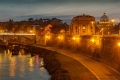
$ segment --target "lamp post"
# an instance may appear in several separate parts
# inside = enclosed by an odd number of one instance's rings
[[[75,45],[78,50],[79,43],[80,41],[80,37],[78,36],[73,36],[72,38],[73,42]]]
[[[91,40],[92,44],[92,48],[94,49],[91,51],[96,53],[96,49],[95,51],[96,46],[95,39],[93,37]]]
[[[45,46],[47,42],[49,39],[50,41],[51,36],[48,34],[46,34],[45,37]]]
[[[118,42],[117,46],[118,44],[118,53],[119,55],[120,47],[120,42]]]

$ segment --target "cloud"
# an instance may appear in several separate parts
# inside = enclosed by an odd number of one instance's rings
[[[120,1],[118,0],[2,0],[0,3],[1,4],[24,4],[22,5],[29,4],[39,4],[43,3],[56,4],[62,4],[60,3],[64,4],[69,3],[67,4],[72,3],[116,3]]]
[[[54,15],[43,14],[41,15],[26,15],[15,17],[13,17],[17,20],[28,20],[29,18],[40,19],[41,18],[46,19],[49,18],[47,19],[57,18],[62,20],[62,22],[65,22],[70,23],[71,19],[76,15],[58,15],[54,16]]]
[[[10,18],[13,19],[17,20],[28,19],[29,17],[38,18],[49,18],[56,17],[64,20],[65,21],[70,22],[70,21],[73,17],[78,15],[82,15],[83,13],[87,15],[95,16],[96,18],[97,19],[102,16],[105,11],[109,17],[114,17],[112,16],[119,17],[120,9],[119,11],[120,1],[118,0],[2,0],[0,3],[0,21],[9,20]]]

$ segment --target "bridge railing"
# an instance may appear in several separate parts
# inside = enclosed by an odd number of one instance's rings
[[[0,35],[36,35],[33,33],[0,33]]]

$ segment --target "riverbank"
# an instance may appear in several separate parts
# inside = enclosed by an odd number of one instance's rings
[[[41,54],[41,57],[44,57],[45,67],[51,76],[51,79],[49,80],[86,80],[90,79],[93,80],[97,80],[97,78],[85,67],[77,61],[76,60],[66,56],[60,53],[53,51],[38,47],[34,46],[34,50],[36,53],[36,50],[38,54],[38,51],[40,56]]]
[[[26,47],[27,47],[29,51],[30,49],[31,54],[32,52],[34,56],[35,53],[39,54],[39,56],[43,56],[44,54],[47,55],[51,54],[51,52],[56,52],[60,53],[69,57],[73,59],[78,61],[78,62],[82,64],[94,74],[97,78],[97,79],[101,80],[105,79],[103,80],[114,80],[112,79],[116,80],[120,80],[120,79],[119,75],[120,76],[119,72],[118,72],[112,68],[105,64],[99,61],[93,59],[89,57],[82,55],[83,54],[79,52],[79,54],[77,51],[77,53],[70,50],[57,48],[58,47],[51,47],[36,45],[27,45]],[[50,57],[48,57],[52,59],[52,62],[51,60],[47,60],[45,61],[49,63],[50,64],[46,67],[49,67],[50,71],[52,68],[54,71],[59,70],[58,71],[56,74],[58,75],[59,71],[64,73],[64,72],[67,73],[67,70],[60,68],[60,70],[57,69],[55,70],[53,69],[57,67],[55,66],[59,66],[58,65],[57,63],[61,64],[59,60],[55,59],[53,59]],[[67,79],[59,79],[53,78],[55,79],[50,79],[53,80],[69,80]],[[51,62],[53,63],[55,62],[56,64],[55,65],[51,64]],[[55,76],[53,75],[57,76],[55,74],[51,74],[51,76]],[[66,74],[69,76],[71,75]],[[53,57],[56,58],[56,56]],[[54,53],[56,54],[58,53]],[[63,62],[64,64],[64,61]],[[45,64],[46,66],[46,63]]]
[[[57,52],[53,51],[47,51],[50,53],[45,54],[44,58],[45,66],[45,67],[48,71],[51,76],[51,80],[97,80],[97,78],[84,66],[79,62],[78,61],[74,59],[69,57]]]

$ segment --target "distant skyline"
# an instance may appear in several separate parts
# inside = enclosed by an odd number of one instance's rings
[[[13,19],[15,21],[27,20],[29,18],[39,19],[40,18],[55,18],[55,17],[60,19],[64,21],[62,22],[68,22],[66,23],[70,24],[71,19],[76,16],[84,14],[94,16],[96,19],[96,21],[99,21],[100,18],[103,14],[105,12],[107,16],[111,19],[112,18],[114,18],[116,23],[120,22],[120,9],[119,11],[120,4],[120,0],[2,0],[4,1],[0,1],[0,20],[1,22],[6,21],[10,20],[8,19]]]

